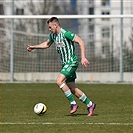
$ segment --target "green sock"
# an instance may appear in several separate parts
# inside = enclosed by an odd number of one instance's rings
[[[63,93],[65,94],[65,95],[70,102],[72,104],[76,104],[76,103],[70,90],[67,91]]]
[[[92,103],[88,97],[83,93],[81,97],[79,98],[80,100],[81,101],[87,105],[89,108],[92,104]]]

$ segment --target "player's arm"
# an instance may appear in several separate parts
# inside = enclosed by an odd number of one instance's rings
[[[45,49],[50,47],[53,42],[52,42],[48,40],[40,44],[32,46],[33,45],[28,45],[27,49],[29,52],[33,50],[34,49]]]
[[[89,64],[89,61],[86,59],[85,54],[85,46],[84,42],[80,37],[76,35],[74,39],[74,41],[80,45],[81,53],[81,60],[82,66],[83,64],[86,68]]]

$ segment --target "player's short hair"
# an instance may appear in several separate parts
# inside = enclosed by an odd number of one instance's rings
[[[57,17],[51,17],[51,18],[47,20],[47,24],[51,23],[49,22],[54,22],[58,24],[60,27],[60,23]]]

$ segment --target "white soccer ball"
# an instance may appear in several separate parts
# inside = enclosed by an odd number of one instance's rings
[[[35,114],[41,115],[46,113],[47,109],[46,105],[42,103],[38,103],[34,106],[34,110]]]

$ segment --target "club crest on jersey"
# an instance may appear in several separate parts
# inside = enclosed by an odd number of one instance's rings
[[[57,47],[64,47],[66,45],[62,42],[58,42],[56,43]]]

